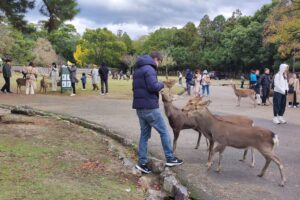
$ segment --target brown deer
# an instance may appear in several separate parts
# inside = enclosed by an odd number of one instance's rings
[[[274,161],[277,165],[280,171],[281,179],[280,186],[284,186],[286,180],[285,176],[283,172],[283,165],[278,156],[274,152],[274,147],[279,144],[278,136],[268,129],[257,127],[242,127],[235,124],[229,123],[219,119],[214,116],[210,112],[206,107],[201,110],[197,110],[190,114],[190,119],[196,123],[198,127],[205,136],[210,134],[214,141],[218,143],[212,152],[209,158],[208,165],[208,169],[210,169],[212,165],[213,156],[217,151],[219,154],[219,158],[218,167],[216,171],[219,172],[221,171],[221,162],[225,148],[229,146],[240,149],[246,149],[251,147],[257,149],[263,156],[266,160],[265,166],[263,168],[261,172],[258,176],[261,177],[264,175],[271,161]]]
[[[249,97],[253,102],[254,103],[254,107],[256,107],[256,102],[254,97],[255,95],[255,91],[251,89],[237,89],[235,85],[236,84],[232,84],[233,89],[235,94],[238,98],[238,102],[237,106],[241,106],[240,105],[241,98],[245,98]]]
[[[17,93],[20,93],[21,95],[21,88],[22,86],[26,86],[26,79],[22,78],[18,78],[17,80],[16,78],[17,88]]]
[[[186,106],[184,110],[178,108],[174,106],[172,102],[174,97],[168,93],[162,92],[162,100],[164,104],[164,109],[170,125],[173,131],[174,136],[173,143],[173,151],[176,152],[177,142],[178,138],[181,130],[188,129],[193,129],[199,133],[197,143],[195,149],[199,148],[202,133],[200,129],[196,128],[197,124],[189,119],[188,114],[189,112],[194,111],[198,109],[202,109],[207,106],[207,102],[212,102],[209,100],[203,103],[196,97],[197,105],[191,105],[190,109]],[[243,126],[253,126],[253,120],[246,117],[234,115],[219,116],[215,115],[221,120],[226,121],[230,123],[234,123]],[[210,155],[214,144],[210,140],[211,138],[209,134],[204,136],[209,140],[206,140],[207,145],[209,148],[209,155]],[[252,148],[251,150],[252,156],[252,160],[251,167],[254,167],[254,153]],[[247,150],[245,150],[243,158],[241,161],[245,161],[247,153]],[[190,98],[190,104],[192,101]]]

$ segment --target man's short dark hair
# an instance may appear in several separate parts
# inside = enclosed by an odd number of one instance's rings
[[[156,52],[152,52],[150,56],[154,59],[157,58],[157,60],[162,61],[163,61],[163,57],[162,56],[159,52],[155,51]]]

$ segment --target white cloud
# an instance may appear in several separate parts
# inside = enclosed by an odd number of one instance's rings
[[[206,14],[208,14],[212,20],[216,16],[221,14],[229,18],[236,9],[240,9],[244,15],[251,15],[263,5],[267,3],[271,3],[271,0],[248,0],[246,1],[240,0],[189,0],[111,0],[78,0],[78,4],[81,12],[69,23],[74,24],[78,31],[78,32],[82,34],[86,28],[101,28],[106,27],[110,30],[115,33],[120,29],[128,33],[133,39],[153,31],[159,27],[170,27],[174,26],[178,27],[182,26],[191,21],[198,25],[202,17]],[[36,0],[39,2],[36,9],[27,16],[28,21],[37,22],[42,17],[38,12],[38,8],[42,5],[40,0]]]

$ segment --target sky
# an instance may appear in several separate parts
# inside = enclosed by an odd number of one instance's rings
[[[212,19],[216,16],[221,14],[229,18],[236,9],[240,9],[244,15],[252,15],[265,4],[271,3],[271,0],[77,0],[80,13],[71,21],[66,22],[74,25],[79,33],[82,35],[86,28],[93,29],[106,27],[114,33],[116,34],[118,30],[122,30],[128,33],[132,39],[137,39],[141,36],[152,32],[161,27],[182,27],[188,22],[194,22],[197,27],[204,14],[207,14]],[[28,21],[36,23],[40,20],[45,19],[38,11],[39,7],[42,5],[41,0],[37,0],[35,9],[27,13],[26,18]]]

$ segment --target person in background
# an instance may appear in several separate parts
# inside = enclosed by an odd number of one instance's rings
[[[87,78],[85,73],[82,73],[81,82],[82,82],[82,86],[83,90],[86,90],[86,84]]]
[[[181,72],[180,71],[176,72],[178,73],[178,76],[179,80],[178,78],[179,85],[183,86],[182,85],[182,80],[183,76]]]
[[[250,76],[249,79],[249,88],[254,90],[255,88],[255,86],[257,82],[257,77],[254,70],[251,70]]]
[[[59,74],[57,66],[55,62],[53,62],[51,68],[50,76],[51,78],[52,91],[57,91],[57,82],[59,79]]]
[[[194,96],[200,96],[200,90],[202,75],[201,76],[201,72],[199,69],[195,71],[195,79],[194,77],[195,81],[194,92]]]
[[[30,95],[28,94],[34,95],[34,91],[36,88],[37,71],[35,68],[33,63],[31,62],[30,62],[28,67],[25,68],[26,78],[26,95]]]
[[[165,166],[173,167],[171,166],[181,165],[183,161],[175,157],[173,153],[168,129],[164,120],[164,118],[159,108],[159,91],[164,88],[164,84],[158,81],[157,76],[157,68],[161,63],[163,58],[159,52],[154,52],[150,55],[145,55],[138,58],[135,71],[133,75],[133,103],[132,107],[137,110],[136,111],[139,121],[141,131],[140,136],[138,154],[138,163],[135,167],[142,172],[147,174],[151,173],[151,169],[147,166],[148,162],[147,154],[148,152],[148,141],[151,136],[151,129],[155,128],[160,135],[162,145],[164,152],[165,157],[167,161]]]
[[[92,71],[91,69],[91,73],[92,81],[93,91],[98,90],[99,90],[99,88],[97,84],[98,82],[98,78],[99,74],[97,68],[96,69],[97,65],[94,64],[93,67]]]
[[[71,95],[69,96],[75,96],[76,94],[76,84],[78,81],[77,76],[76,78],[77,72],[77,68],[73,63],[71,67],[69,65],[68,68],[70,73],[70,77],[72,89],[73,90]]]
[[[208,75],[208,71],[206,70],[203,71],[202,82],[202,96],[209,96],[210,92],[209,88],[210,82],[210,76]],[[206,91],[206,95],[205,93]]]
[[[262,89],[261,96],[262,101],[262,105],[267,106],[266,101],[269,97],[270,89],[271,82],[269,74],[270,74],[270,70],[267,68],[265,68],[264,73],[261,77],[260,80],[260,84]]]
[[[260,72],[257,68],[255,72],[257,82],[256,83],[254,87],[254,90],[256,94],[255,96],[256,102],[258,105],[261,105],[260,89]]]
[[[245,78],[243,74],[241,76],[241,84],[240,88],[244,88],[244,86]]]
[[[108,75],[109,71],[105,63],[102,63],[101,67],[99,69],[99,73],[101,81],[101,93],[99,94],[104,95],[108,94]],[[104,91],[104,85],[105,87],[105,94]]]
[[[299,103],[297,101],[297,95],[299,92],[300,88],[299,83],[299,79],[298,79],[296,74],[294,73],[293,72],[291,79],[290,77],[288,84],[289,82],[289,90],[288,92],[290,97],[288,98],[290,99],[289,102],[289,107],[297,108]]]
[[[11,59],[7,58],[5,60],[5,64],[4,62],[2,70],[4,81],[5,79],[5,84],[3,86],[1,90],[2,93],[12,93],[10,89],[10,79],[12,75],[11,70]]]
[[[193,75],[192,71],[188,68],[187,67],[185,79],[186,79],[186,87],[187,93],[190,97],[191,93],[191,89],[193,77]]]
[[[274,116],[272,121],[274,122],[272,123],[278,124],[282,123],[283,124],[287,123],[283,116],[285,112],[286,105],[286,101],[288,90],[288,86],[287,77],[289,66],[286,64],[281,64],[279,68],[279,72],[275,75],[274,82],[274,87],[273,106],[273,112]]]

